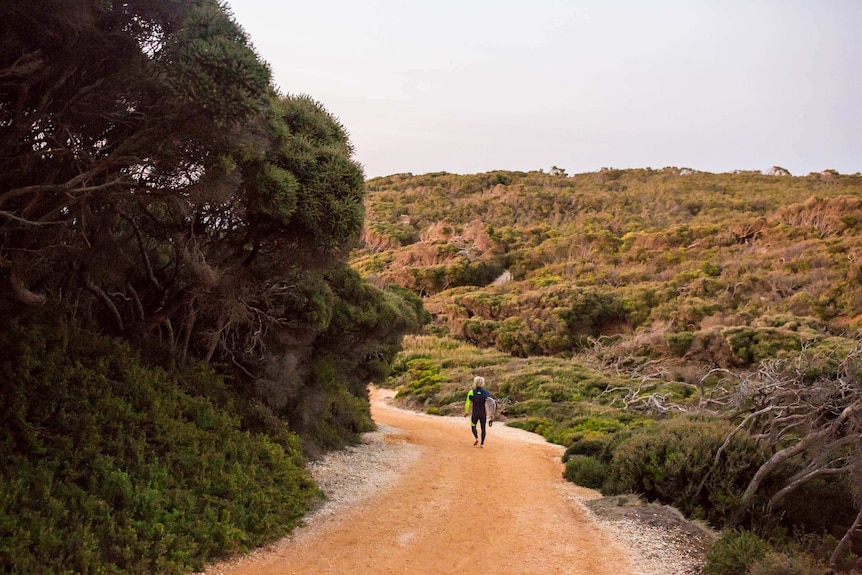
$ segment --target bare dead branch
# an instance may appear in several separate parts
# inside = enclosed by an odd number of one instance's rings
[[[123,321],[120,312],[108,294],[106,293],[89,278],[88,274],[84,273],[83,276],[83,280],[84,286],[102,302],[111,314],[119,331],[124,332],[125,330]]]
[[[20,217],[10,212],[6,211],[0,211],[0,216],[6,217],[8,219],[25,225],[32,226],[48,226],[65,225],[67,222],[55,222],[35,221]]]
[[[770,505],[776,505],[801,486],[817,477],[849,474],[853,463],[850,454],[862,451],[862,385],[856,378],[862,347],[858,345],[841,360],[840,367],[813,380],[806,375],[813,359],[806,354],[807,346],[795,360],[775,360],[763,362],[756,373],[741,380],[733,395],[737,410],[732,416],[743,418],[728,436],[717,456],[724,451],[733,435],[747,428],[751,437],[772,456],[760,466],[746,488],[732,516],[732,523],[738,522],[768,477],[790,465],[795,471],[770,498]]]
[[[830,566],[834,569],[843,554],[847,549],[851,542],[855,532],[862,530],[862,505],[853,523],[842,538],[830,557]]]
[[[145,244],[141,230],[133,218],[120,211],[120,214],[132,227],[143,260],[147,271],[147,276],[150,281],[157,289],[161,289],[159,282],[154,273],[152,266]]]
[[[9,275],[9,281],[16,299],[22,303],[29,305],[41,305],[45,303],[46,299],[44,295],[34,293],[28,289],[17,275],[14,269],[11,269]]]

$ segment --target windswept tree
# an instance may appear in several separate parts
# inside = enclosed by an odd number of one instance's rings
[[[368,426],[367,406],[361,407],[366,382],[344,381],[345,373],[363,379],[392,357],[402,332],[418,325],[417,309],[392,292],[385,294],[351,278],[343,268],[346,252],[362,228],[364,179],[344,126],[319,103],[306,96],[281,96],[271,85],[269,68],[257,57],[244,32],[217,1],[134,0],[129,2],[52,0],[0,4],[0,294],[25,306],[54,305],[76,325],[86,325],[129,340],[146,355],[170,367],[200,358],[236,375],[238,384],[267,390],[266,397],[292,397],[276,404],[295,415],[306,393],[327,398],[295,419],[321,419],[338,408],[366,413],[336,426],[336,435]],[[327,334],[337,328],[343,336],[354,332],[345,313],[356,305],[370,314],[365,335],[340,340]],[[340,348],[353,363],[327,372],[320,359]],[[346,388],[358,404],[337,408],[331,398]],[[289,366],[275,384],[268,374],[274,362]]]
[[[765,501],[768,509],[780,513],[789,497],[816,481],[826,482],[855,502],[858,512],[831,557],[833,567],[862,525],[862,510],[859,479],[862,466],[862,345],[858,342],[853,349],[843,352],[836,351],[834,357],[812,357],[804,352],[792,360],[773,360],[762,362],[759,370],[731,383],[730,392],[721,398],[729,411],[727,416],[738,423],[715,454],[713,469],[718,465],[735,436],[746,435],[754,440],[765,453],[764,461],[757,469],[740,496],[730,520],[732,524],[737,524],[758,500]],[[703,490],[707,477],[703,477],[698,490]]]
[[[191,230],[197,206],[217,204],[228,178],[224,167],[235,146],[236,135],[242,124],[265,110],[271,93],[269,68],[257,58],[242,31],[215,1],[177,2],[54,1],[50,2],[6,2],[0,11],[0,263],[6,271],[5,289],[27,304],[69,297],[77,286],[89,290],[112,321],[112,330],[121,334],[148,312],[134,292],[137,271],[143,271],[156,291],[165,292],[162,280],[196,258],[195,246],[174,241],[171,234],[178,225]]]

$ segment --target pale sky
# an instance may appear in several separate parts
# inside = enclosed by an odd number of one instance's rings
[[[713,172],[767,169],[778,164],[797,176],[830,168],[846,174],[862,171],[862,0],[317,0],[311,1],[229,0],[229,6],[262,58],[269,63],[282,93],[311,95],[345,125],[368,178],[407,171],[416,174],[438,171],[465,174],[499,170],[548,170],[554,165],[576,174],[606,167],[631,168],[677,166]]]

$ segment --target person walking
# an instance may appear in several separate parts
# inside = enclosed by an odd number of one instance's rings
[[[474,379],[474,388],[468,392],[465,404],[465,417],[469,415],[471,418],[471,430],[475,440],[474,446],[478,444],[483,448],[486,436],[486,426],[487,414],[486,404],[489,400],[493,402],[493,398],[488,390],[483,387],[485,382],[484,378],[477,375]],[[479,434],[477,430],[477,422],[481,427],[481,445]]]

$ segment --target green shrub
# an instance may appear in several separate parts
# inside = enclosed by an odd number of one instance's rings
[[[745,530],[729,530],[724,532],[716,543],[712,546],[707,555],[703,570],[703,575],[747,575],[749,567],[759,560],[765,557],[770,550],[770,545],[755,534]]]
[[[536,416],[534,415],[549,413],[552,403],[549,399],[526,399],[515,403],[509,406],[506,413],[511,417]],[[526,430],[533,431],[531,428]]]
[[[714,465],[715,454],[733,428],[730,424],[720,421],[700,421],[681,418],[661,421],[651,429],[637,432],[617,446],[611,462],[612,478],[607,487],[614,492],[637,492],[650,499],[673,505],[690,517],[707,519],[714,524],[722,525],[734,508],[743,490],[762,460],[762,456],[752,439],[741,433],[736,434],[719,460],[718,465]],[[703,488],[698,488],[705,481]]]
[[[531,355],[538,355],[539,351],[539,339],[537,334],[520,318],[508,318],[500,324],[496,334],[495,347],[499,350],[513,355],[517,357],[527,357]]]
[[[827,571],[826,566],[818,562],[809,555],[798,553],[789,554],[777,552],[768,552],[761,558],[750,564],[746,575],[821,575]]]
[[[601,488],[608,474],[609,466],[596,458],[580,455],[575,455],[567,460],[565,465],[564,476],[565,479],[581,486],[596,489]]]
[[[509,426],[518,428],[547,437],[556,426],[550,419],[542,417],[530,417],[523,420],[508,422]]]
[[[779,358],[798,353],[801,348],[801,339],[798,333],[783,329],[767,328],[734,327],[722,330],[722,334],[736,357],[748,364],[771,358]]]
[[[613,436],[609,434],[589,433],[578,433],[573,438],[563,457],[564,462],[573,456],[579,455],[595,457],[604,454],[607,450]]]
[[[685,331],[683,332],[668,332],[665,334],[665,338],[671,353],[677,356],[682,356],[689,351],[695,338],[695,334],[691,332]]]
[[[431,398],[436,392],[440,390],[440,385],[443,379],[439,372],[439,367],[433,360],[425,358],[416,358],[406,362],[405,371],[407,391],[413,396],[421,401],[425,401]]]
[[[820,534],[827,534],[840,539],[852,523],[858,510],[852,503],[853,497],[849,483],[840,479],[827,477],[812,480],[800,487],[780,502],[775,511],[781,514],[783,523],[789,528]],[[795,466],[788,469],[788,475],[799,470]]]
[[[721,275],[721,269],[712,262],[706,261],[708,262],[704,262],[701,268],[704,273],[708,276],[717,277]]]
[[[210,399],[188,395],[166,372],[141,365],[126,344],[86,332],[70,337],[60,328],[26,327],[6,322],[0,334],[0,529],[0,572],[15,573],[186,573],[219,556],[247,549],[286,534],[309,508],[317,491],[303,465],[298,437],[271,418],[266,423],[273,435],[244,431],[239,416],[215,405]],[[185,372],[185,387],[200,390],[212,388],[222,395],[226,387],[220,377],[202,369]]]

